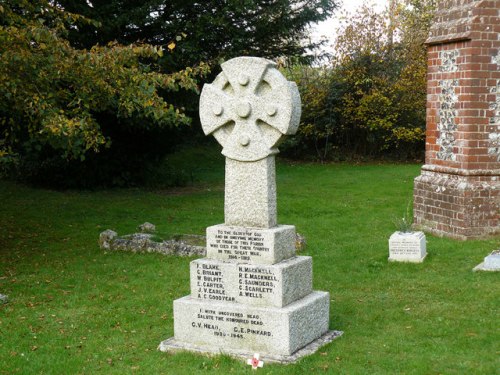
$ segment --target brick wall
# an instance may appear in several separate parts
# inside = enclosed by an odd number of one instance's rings
[[[428,84],[427,107],[426,160],[422,173],[415,181],[414,202],[415,223],[422,228],[438,234],[464,239],[500,233],[500,0],[480,1],[455,0],[440,2],[428,42]]]

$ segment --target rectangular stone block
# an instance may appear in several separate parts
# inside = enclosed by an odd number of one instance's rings
[[[283,307],[307,295],[312,292],[312,257],[300,256],[288,259],[273,265],[255,265],[231,263],[205,258],[192,261],[190,265],[191,287],[191,297],[204,300],[236,302],[256,306],[268,306]]]
[[[230,158],[226,158],[225,180],[225,224],[233,226],[241,226],[265,228],[273,227],[277,225],[276,184],[275,171],[275,157],[273,155],[262,159],[251,162],[238,161]]]
[[[422,262],[426,255],[426,240],[424,232],[413,232],[409,233],[396,232],[391,235],[389,241],[389,261],[416,262]]]
[[[262,354],[290,355],[324,334],[328,331],[329,313],[329,294],[325,292],[312,292],[307,296],[283,308],[246,306],[238,303],[228,302],[216,302],[193,298],[189,296],[174,301],[174,335],[177,342],[182,342],[202,347],[217,348],[223,353],[225,349],[240,349]]]
[[[275,227],[267,229],[233,226],[229,226],[221,224],[213,226],[207,228],[207,258],[216,259],[241,263],[264,264],[274,264],[295,255],[295,227],[291,225],[279,225]]]

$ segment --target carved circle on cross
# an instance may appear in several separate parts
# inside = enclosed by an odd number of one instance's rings
[[[301,109],[300,97],[296,84],[287,80],[278,70],[275,63],[266,59],[254,57],[237,57],[222,64],[222,71],[216,78],[212,84],[205,84],[200,97],[200,118],[203,130],[206,135],[212,134],[223,147],[222,154],[229,158],[240,161],[256,161],[277,153],[277,146],[284,135],[290,135],[296,132],[300,121]]]

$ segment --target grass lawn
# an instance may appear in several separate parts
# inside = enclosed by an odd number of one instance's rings
[[[160,191],[135,189],[110,190],[93,192],[40,190],[0,181],[0,293],[9,295],[10,303],[0,306],[0,374],[57,374],[134,373],[143,374],[252,373],[250,366],[224,356],[210,358],[187,353],[172,355],[158,352],[156,348],[161,341],[173,335],[172,301],[189,293],[189,263],[192,259],[151,254],[105,253],[96,245],[99,233],[108,228],[124,234],[133,232],[138,224],[148,221],[156,224],[160,233],[170,235],[182,233],[203,234],[205,227],[223,222],[223,160],[217,153],[198,150],[185,159],[177,154],[172,160],[195,177],[194,184],[185,188]],[[259,374],[294,374],[317,373],[346,374],[498,374],[500,363],[498,319],[500,301],[499,274],[470,272],[484,256],[500,246],[500,238],[464,242],[427,236],[428,256],[423,264],[388,263],[388,238],[394,230],[393,219],[403,214],[412,195],[413,178],[419,174],[419,165],[296,164],[280,162],[278,166],[279,223],[296,225],[298,232],[306,236],[308,245],[304,254],[313,256],[315,289],[331,293],[331,328],[345,332],[343,336],[297,364],[286,366],[266,364]]]

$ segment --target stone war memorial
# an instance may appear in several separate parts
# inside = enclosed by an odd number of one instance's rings
[[[415,224],[420,228],[435,234],[460,239],[478,238],[500,234],[500,13],[500,1],[447,0],[438,2],[438,10],[427,41],[428,49],[428,85],[427,108],[426,160],[420,175],[414,180],[414,210]]]
[[[207,228],[207,257],[190,262],[190,295],[174,301],[174,337],[161,342],[159,349],[163,351],[189,350],[202,353],[227,354],[248,359],[257,352],[264,361],[288,363],[313,352],[342,333],[329,330],[329,316],[330,300],[329,293],[312,290],[312,257],[295,255],[295,227],[291,225],[278,225],[276,197],[275,158],[278,143],[284,135],[294,134],[298,128],[301,111],[300,97],[295,83],[289,82],[276,68],[274,63],[265,59],[252,57],[238,57],[222,64],[222,71],[212,83],[204,85],[200,100],[200,118],[205,135],[213,135],[223,147],[222,153],[226,158],[225,182],[224,223]]]

